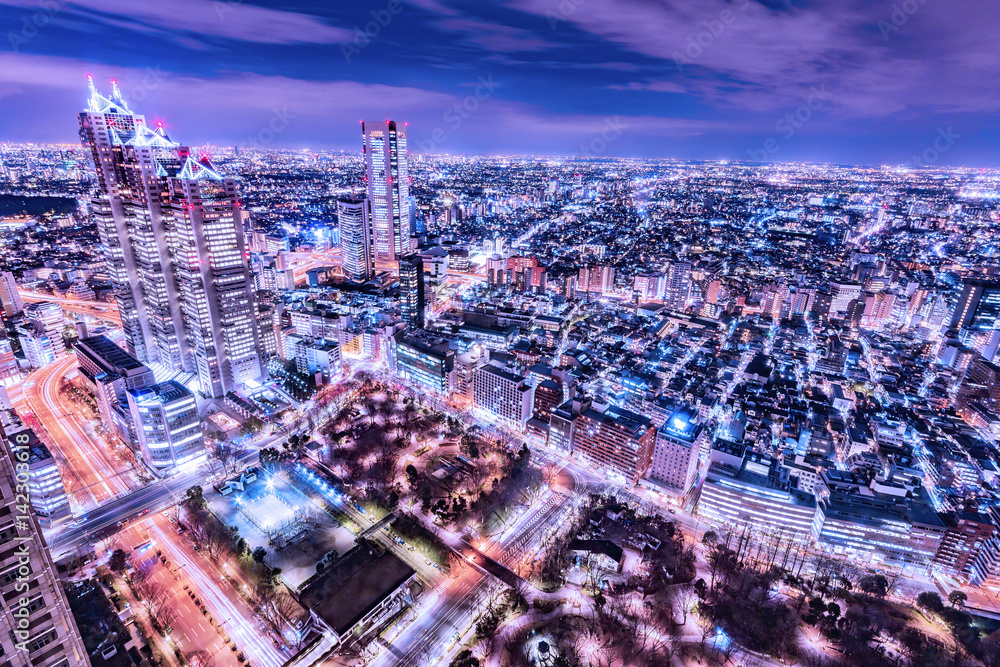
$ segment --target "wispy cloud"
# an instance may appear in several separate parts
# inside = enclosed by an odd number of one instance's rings
[[[532,35],[529,31],[504,25],[492,23],[472,18],[450,18],[438,22],[437,27],[443,30],[459,34],[469,41],[480,45],[488,49],[505,52],[524,51],[538,51],[550,48],[549,43]]]
[[[297,119],[282,135],[279,142],[286,146],[353,146],[357,122],[363,117],[388,117],[409,122],[412,137],[418,139],[440,125],[450,111],[469,94],[466,86],[447,91],[345,81],[315,81],[237,72],[204,79],[167,72],[136,111],[151,119],[162,120],[177,140],[189,143],[235,143],[270,117],[278,103]],[[63,128],[64,139],[73,137],[73,118],[83,107],[86,95],[86,73],[92,73],[98,82],[115,78],[126,88],[146,75],[146,70],[110,67],[70,59],[0,52],[0,89],[5,91],[9,105],[22,107],[25,114],[52,116],[45,124]],[[537,146],[538,150],[569,155],[579,143],[604,129],[607,115],[554,112],[539,105],[494,97],[476,113],[475,122],[465,123],[449,145],[450,150],[496,142],[498,137],[513,137],[509,150],[522,151],[528,146]],[[710,132],[731,131],[735,127],[724,122],[622,114],[626,126],[641,128],[646,137],[683,138]],[[44,97],[46,104],[36,109],[27,104]]]
[[[251,42],[277,44],[310,43],[335,43],[348,41],[354,37],[350,30],[329,25],[316,17],[305,14],[267,8],[234,0],[170,0],[165,2],[121,0],[70,0],[63,11],[65,15],[75,15],[104,23],[117,28],[168,33],[192,34]],[[33,11],[38,9],[38,0],[0,0],[0,5],[18,7]]]
[[[927,2],[891,40],[884,40],[877,25],[891,15],[898,0],[821,0],[775,8],[757,0],[701,0],[697,2],[667,3],[650,0],[588,0],[564,18],[579,29],[642,56],[660,59],[674,80],[711,105],[762,111],[780,109],[802,98],[813,85],[824,83],[832,90],[832,112],[842,116],[879,117],[913,107],[955,111],[1000,111],[1000,52],[996,37],[996,4],[987,0],[970,0],[961,3]],[[503,0],[505,6],[542,17],[552,10],[552,0]],[[699,54],[679,73],[673,63],[690,47]],[[720,27],[719,16],[731,11],[733,18]],[[633,84],[623,84],[626,90],[636,90]]]

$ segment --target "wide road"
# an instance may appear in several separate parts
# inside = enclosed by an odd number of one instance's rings
[[[148,540],[154,544],[141,552],[132,552],[129,559],[136,568],[145,572],[150,580],[162,588],[164,594],[170,601],[169,606],[172,613],[170,640],[191,662],[193,653],[209,659],[214,667],[240,667],[236,656],[222,640],[220,632],[211,625],[184,588],[191,585],[184,575],[184,571],[177,572],[178,566],[171,551],[163,548],[165,539],[161,536],[162,532],[156,524],[160,519],[160,526],[166,525],[167,521],[157,514],[122,533],[118,546],[128,551]],[[156,636],[151,639],[163,650],[172,651],[163,640]],[[157,556],[157,549],[162,549],[168,559],[165,564]],[[215,609],[210,609],[217,622],[225,623],[227,616],[217,617]],[[199,599],[203,604],[208,602],[202,594]],[[225,624],[223,630],[229,627]]]
[[[76,368],[78,359],[73,355],[68,355],[29,375],[23,386],[21,399],[28,409],[19,409],[19,414],[26,415],[31,414],[45,431],[39,434],[50,448],[60,467],[66,488],[75,509],[88,510],[140,487],[141,482],[129,463],[115,460],[106,443],[89,430],[60,393],[60,388],[66,375]]]
[[[208,473],[203,470],[176,475],[150,484],[124,497],[114,500],[90,512],[83,522],[62,529],[46,536],[53,558],[56,559],[82,548],[88,548],[96,542],[117,531],[121,522],[142,516],[144,511],[160,511],[182,500],[187,489],[196,485],[204,485]],[[256,465],[259,457],[257,447],[266,447],[286,437],[280,433],[263,439],[241,458],[242,463],[249,466]]]
[[[241,598],[230,582],[220,577],[218,566],[210,562],[203,554],[194,552],[185,539],[175,534],[157,514],[150,531],[150,536],[172,565],[174,575],[179,576],[181,582],[190,585],[205,606],[236,644],[239,650],[243,651],[253,664],[262,667],[281,667],[290,657],[277,648],[264,628],[259,627],[252,611]],[[196,628],[205,620],[198,609],[192,614],[185,615],[188,624]]]

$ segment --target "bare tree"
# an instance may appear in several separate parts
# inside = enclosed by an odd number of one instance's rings
[[[218,440],[208,440],[208,458],[210,463],[214,469],[220,470],[223,475],[227,475],[235,473],[239,467],[240,460],[246,451],[244,447],[231,443]]]
[[[698,598],[692,585],[684,585],[678,589],[675,595],[675,599],[677,607],[681,614],[680,621],[680,625],[684,626],[687,622],[688,614],[693,610]]]
[[[143,591],[143,603],[152,621],[162,629],[170,627],[176,618],[176,614],[172,592],[159,583],[147,578],[142,585]]]

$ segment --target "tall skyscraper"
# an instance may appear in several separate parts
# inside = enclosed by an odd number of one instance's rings
[[[23,309],[23,304],[19,294],[16,281],[12,273],[8,271],[0,272],[0,307],[5,318],[20,313]]]
[[[254,299],[235,181],[218,174],[206,156],[195,157],[188,148],[171,141],[161,126],[150,130],[143,116],[130,112],[115,83],[110,98],[98,93],[91,80],[88,109],[80,114],[80,132],[83,145],[91,150],[100,188],[92,206],[124,328],[128,351],[144,363],[158,363],[169,368],[196,373],[203,393],[218,398],[265,373]]]
[[[0,616],[0,664],[21,667],[37,665],[69,667],[86,667],[90,664],[84,644],[77,628],[31,502],[24,504],[24,494],[17,490],[15,463],[31,465],[30,437],[23,431],[7,433],[5,426],[0,441],[0,589],[5,601],[4,609]],[[27,627],[21,625],[22,618]]]
[[[358,284],[367,282],[373,275],[371,248],[370,224],[366,201],[362,199],[345,199],[337,201],[338,223],[340,234],[340,245],[343,271],[348,280]]]
[[[691,293],[691,262],[676,262],[671,264],[667,277],[664,299],[668,308],[672,310],[681,311],[685,310],[687,302]]]
[[[423,263],[421,256],[415,253],[403,256],[399,260],[399,270],[400,298],[403,321],[409,326],[422,329],[424,325],[424,286]]]
[[[368,201],[371,231],[372,261],[393,262],[410,250],[411,220],[406,132],[398,127],[394,121],[363,121],[362,127]]]

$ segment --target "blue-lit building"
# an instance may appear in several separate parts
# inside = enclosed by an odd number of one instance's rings
[[[951,326],[955,328],[970,329],[980,331],[987,331],[997,329],[1000,321],[1000,282],[996,281],[976,280],[970,280],[963,283],[963,291],[952,317]]]
[[[699,456],[702,444],[707,441],[703,425],[696,422],[696,416],[693,409],[686,406],[674,411],[664,424],[658,430],[646,483],[651,488],[683,497],[689,493],[697,479]]]
[[[7,435],[9,441],[27,449],[28,481],[28,488],[32,509],[44,526],[48,527],[70,517],[71,509],[64,485],[54,458],[46,447],[29,428],[19,431],[11,431]]]
[[[930,505],[914,495],[920,493],[919,488],[891,480],[877,479],[869,483],[854,473],[830,469],[822,473],[821,482],[825,490],[819,506],[820,531],[819,536],[820,546],[833,555],[875,565],[886,564],[922,571],[931,564],[948,529]]]
[[[173,380],[143,388],[131,389],[126,394],[136,434],[138,448],[149,466],[160,469],[176,466],[181,467],[195,464],[205,457],[204,441],[195,397],[189,390],[178,382]]]

